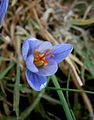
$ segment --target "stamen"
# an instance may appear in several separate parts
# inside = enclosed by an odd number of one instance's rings
[[[47,65],[49,61],[46,59],[48,56],[53,56],[53,55],[50,49],[47,50],[43,53],[41,53],[38,51],[35,52],[34,60],[34,64],[38,67],[48,66]]]
[[[38,62],[34,62],[37,67],[40,67],[44,65],[44,61],[36,61]]]

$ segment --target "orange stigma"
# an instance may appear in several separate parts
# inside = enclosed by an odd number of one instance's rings
[[[42,67],[47,65],[49,61],[50,60],[48,60],[45,58],[49,56],[53,56],[53,55],[50,49],[47,50],[43,53],[41,53],[38,51],[35,52],[34,59],[34,63],[36,66],[37,67]]]

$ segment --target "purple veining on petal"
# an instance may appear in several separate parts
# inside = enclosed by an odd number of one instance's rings
[[[46,41],[42,43],[36,50],[42,53],[46,51],[44,50],[51,49],[52,49],[52,44],[49,42]]]
[[[29,40],[30,49],[30,53],[33,54],[34,54],[34,53],[36,50],[43,42],[34,38],[33,38]]]
[[[39,75],[46,76],[50,76],[56,73],[56,72],[58,68],[57,62],[52,59],[50,59],[47,66],[45,66],[41,68],[38,69],[40,70],[36,73]]]
[[[26,61],[27,58],[29,54],[34,54],[35,50],[42,42],[43,41],[40,41],[34,38],[27,38],[23,44],[22,49],[22,54],[25,61]]]
[[[71,44],[58,44],[60,45],[53,46],[53,55],[54,53],[53,59],[58,63],[62,62],[71,52],[73,48]]]
[[[34,57],[35,56],[31,55],[26,59],[26,67],[32,72],[38,72],[38,69],[37,68],[34,64]]]
[[[29,44],[28,39],[24,41],[26,42],[23,43],[22,50],[22,55],[25,61],[26,61],[28,55],[29,49]]]
[[[46,86],[47,82],[47,78],[43,76],[41,76],[31,72],[27,69],[26,70],[26,75],[27,81],[30,86],[31,87],[36,91],[40,91],[44,89]]]

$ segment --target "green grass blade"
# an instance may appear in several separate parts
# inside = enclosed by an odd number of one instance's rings
[[[20,83],[20,67],[17,63],[16,73],[17,71],[16,76],[16,80],[14,88],[14,99],[13,108],[16,113],[17,117],[18,120],[19,118],[19,102],[20,96],[19,92],[20,88],[19,89],[20,85],[19,87]]]
[[[61,102],[66,115],[67,120],[73,120],[71,113],[65,98],[62,91],[57,91],[58,94]],[[55,86],[56,87],[60,88],[60,86],[56,77],[55,76],[54,74],[51,78],[52,78],[53,83]]]
[[[76,92],[80,93],[81,92],[89,94],[94,94],[94,92],[90,91],[83,90],[71,89],[63,88],[55,87],[57,88],[52,87],[48,87],[48,89],[56,90],[57,92],[57,90],[62,91],[60,90],[65,91]]]
[[[44,95],[41,97],[48,101],[56,104],[61,104],[61,102],[60,101],[53,98],[47,95]]]
[[[15,64],[14,62],[10,62],[9,66],[2,72],[0,74],[0,80],[4,78],[7,73],[12,69]]]
[[[92,18],[85,20],[75,19],[71,20],[71,22],[73,25],[77,25],[82,26],[89,25],[94,23],[94,18]]]
[[[75,116],[72,109],[71,110],[71,106],[69,100],[69,91],[66,91],[66,98],[68,105],[70,109],[70,111],[74,120],[76,120]],[[69,82],[70,84],[70,74],[68,75],[67,84],[67,89],[69,89],[69,84],[70,86]]]

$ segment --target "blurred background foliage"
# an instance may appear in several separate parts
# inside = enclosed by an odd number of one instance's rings
[[[0,120],[47,120],[60,120],[64,119],[75,120],[94,120],[94,114],[93,112],[94,108],[94,68],[94,1],[92,0],[33,0],[10,0],[8,9],[7,14],[5,20],[3,24],[0,28]],[[51,41],[53,45],[60,43],[69,43],[73,44],[74,49],[71,55],[64,61],[59,65],[59,69],[56,75],[52,76],[48,78],[48,84],[45,90],[40,92],[36,92],[31,89],[27,83],[25,76],[25,65],[21,53],[21,48],[22,44],[26,38],[31,36],[39,39]],[[68,115],[70,111],[71,116]],[[68,118],[72,116],[72,118]]]

